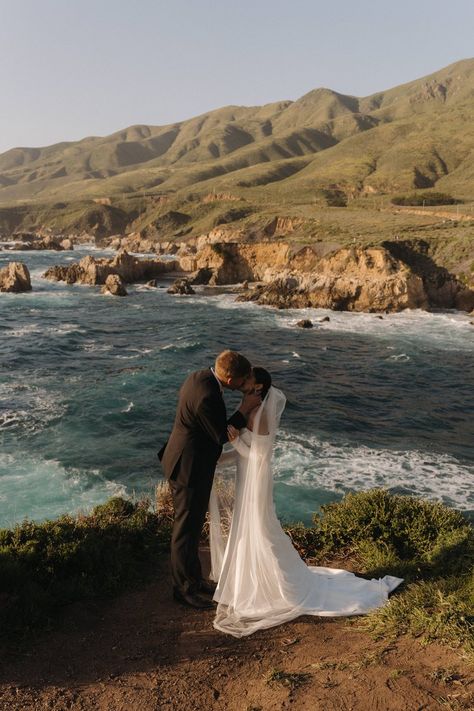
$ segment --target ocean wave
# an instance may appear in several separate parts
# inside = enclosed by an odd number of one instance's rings
[[[278,311],[279,317],[277,323],[284,328],[295,328],[297,321],[303,318],[312,320],[316,329],[326,332],[347,333],[359,335],[367,335],[381,339],[402,340],[406,343],[417,346],[429,345],[444,350],[474,351],[474,329],[470,323],[471,317],[463,312],[429,312],[421,310],[407,310],[397,313],[380,315],[380,314],[332,311],[327,309],[292,309],[287,311]]]
[[[24,452],[19,452],[14,455],[10,454],[0,453],[0,499],[2,503],[0,517],[0,527],[11,526],[26,518],[33,520],[42,520],[46,518],[54,518],[65,513],[87,512],[96,505],[102,503],[112,496],[124,496],[128,493],[123,485],[106,479],[99,470],[83,470],[76,468],[65,468],[60,462],[30,455]]]
[[[470,510],[474,509],[474,465],[463,464],[452,456],[416,450],[410,451],[396,451],[328,442],[315,436],[303,436],[282,432],[277,441],[274,463],[276,480],[294,486],[308,488],[316,487],[340,494],[350,491],[359,491],[379,487],[408,493],[443,502],[459,509]]]
[[[6,430],[10,431],[19,429],[32,434],[44,429],[64,415],[67,409],[66,405],[60,400],[59,396],[44,388],[33,385],[23,385],[3,383],[0,386],[0,430]]]

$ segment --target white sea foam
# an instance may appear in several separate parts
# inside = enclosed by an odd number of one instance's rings
[[[419,347],[434,346],[443,350],[474,351],[474,328],[470,323],[471,319],[468,314],[456,311],[432,313],[421,310],[406,310],[400,313],[386,314],[381,318],[378,314],[346,312],[335,312],[325,309],[303,309],[299,310],[278,311],[278,323],[281,327],[293,329],[300,318],[307,318],[315,322],[315,328],[322,331],[357,334],[365,334],[378,338],[396,341],[402,340],[407,344]],[[330,321],[321,321],[325,317],[329,317]]]
[[[104,344],[93,341],[89,341],[82,344],[82,349],[86,352],[107,352],[113,349],[113,344]]]
[[[21,338],[32,334],[43,333],[43,326],[38,323],[32,323],[9,330],[6,335],[9,337],[17,338]]]
[[[128,413],[134,408],[134,404],[131,400],[130,402],[128,402],[127,406],[120,411],[123,413]]]
[[[28,432],[34,433],[44,429],[52,422],[62,417],[66,411],[66,405],[60,401],[58,395],[45,388],[27,384],[22,385],[16,384],[0,383],[0,430],[9,430],[19,427]]]
[[[98,470],[83,470],[72,468],[65,469],[58,461],[41,459],[19,451],[16,455],[0,453],[0,526],[10,526],[26,517],[35,520],[54,518],[63,513],[72,513],[88,510],[112,496],[122,496],[126,494],[125,486],[105,479]]]
[[[314,436],[306,437],[282,432],[278,439],[274,462],[275,466],[276,480],[293,486],[309,488],[316,487],[338,493],[366,490],[376,487],[401,490],[433,500],[437,500],[464,510],[474,510],[474,465],[462,464],[452,456],[416,450],[412,451],[396,451],[329,442]]]

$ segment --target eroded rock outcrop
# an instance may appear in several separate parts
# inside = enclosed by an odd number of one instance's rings
[[[195,292],[187,278],[179,278],[167,289],[167,293],[175,295],[191,295],[195,294]]]
[[[20,262],[11,262],[4,268],[0,270],[0,292],[15,293],[28,292],[32,289],[29,271],[26,265]]]
[[[312,271],[272,282],[240,296],[240,300],[250,300],[280,308],[301,307],[314,307],[356,311],[399,311],[406,308],[426,308],[430,304],[421,277],[413,273],[408,266],[396,259],[384,248],[352,249],[345,248],[319,260]]]
[[[266,235],[270,236],[285,235],[290,233],[302,226],[305,222],[303,218],[276,216],[272,221],[265,226],[264,231]]]
[[[89,255],[78,262],[67,266],[55,266],[45,271],[44,278],[56,281],[64,281],[69,284],[73,283],[94,285],[105,284],[107,277],[112,274],[118,275],[124,283],[146,282],[164,273],[176,271],[178,265],[174,260],[140,259],[129,254],[124,250],[120,250],[113,259],[99,258],[97,259]]]
[[[213,285],[234,284],[246,281],[267,280],[279,274],[281,270],[287,268],[290,252],[289,244],[283,243],[275,243],[265,242],[256,244],[229,242],[224,243],[208,244],[195,255],[187,256],[180,259],[179,264],[183,271],[197,272],[201,275],[205,273],[210,275],[207,283]]]
[[[127,296],[127,292],[122,280],[118,274],[109,274],[106,279],[104,285],[101,290],[101,293],[108,295],[117,296],[124,297],[122,296]]]

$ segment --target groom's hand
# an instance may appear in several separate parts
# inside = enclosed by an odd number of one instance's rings
[[[238,410],[246,417],[248,417],[249,413],[254,409],[260,406],[261,402],[261,397],[259,393],[255,393],[251,392],[246,394],[245,395]]]

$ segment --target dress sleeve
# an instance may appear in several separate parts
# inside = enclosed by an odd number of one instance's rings
[[[232,445],[237,452],[242,456],[246,458],[249,458],[250,451],[250,447],[243,441],[241,437],[237,437],[236,439],[231,442]]]

